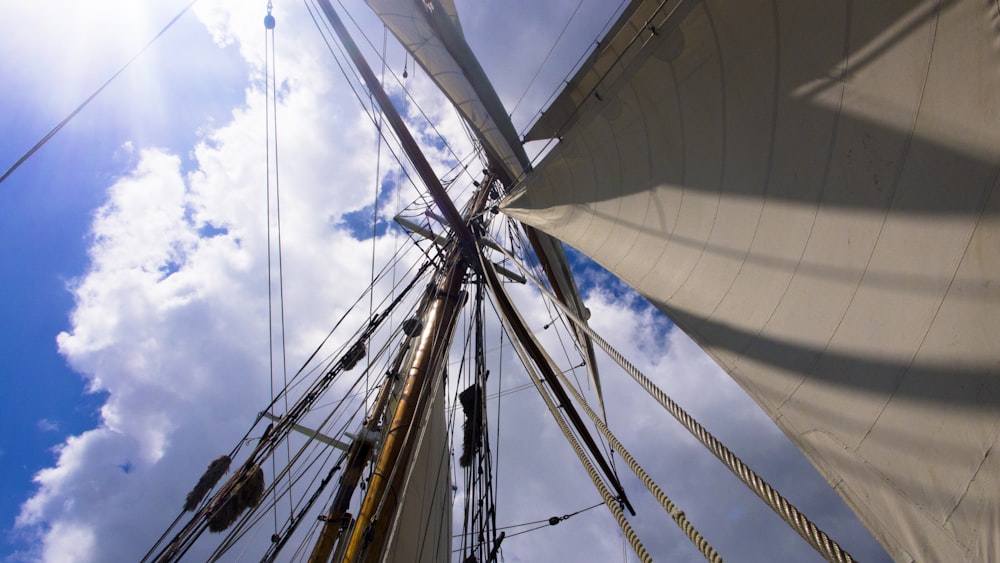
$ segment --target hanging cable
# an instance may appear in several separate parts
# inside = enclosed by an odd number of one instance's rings
[[[829,561],[843,563],[855,561],[852,556],[803,514],[790,502],[676,403],[624,357],[551,293],[519,263],[515,261],[530,281],[566,314],[568,318],[585,332],[635,380],[649,394],[711,452],[795,531]]]
[[[272,287],[273,288],[272,274],[271,165],[272,131],[273,135],[275,234],[277,248],[278,316],[280,335],[280,367],[283,390],[288,388],[283,278],[283,254],[281,224],[279,150],[278,136],[276,65],[275,33],[276,21],[272,13],[273,3],[268,0],[266,7],[267,12],[264,19],[265,37],[265,101],[266,183],[268,264],[269,360],[269,371],[271,383],[272,417],[274,413],[273,405],[275,400],[274,383],[274,345],[273,325],[274,319]],[[294,513],[291,491],[292,484],[289,479],[289,512]],[[283,392],[285,412],[288,412],[288,394]],[[286,462],[291,456],[290,445],[286,442]],[[276,461],[272,455],[272,475],[276,474]],[[277,534],[277,509],[275,505],[275,534]]]
[[[722,563],[722,558],[715,550],[694,527],[686,517],[685,513],[675,505],[624,447],[603,421],[591,408],[585,399],[568,380],[563,372],[555,367],[550,357],[543,351],[543,355],[553,368],[554,373],[563,383],[564,388],[568,389],[576,402],[580,405],[597,428],[637,476],[706,559],[713,563]],[[491,268],[492,264],[485,260],[482,262],[484,268]]]
[[[65,118],[44,136],[0,176],[0,183],[4,182],[11,174],[30,158],[94,99],[121,74],[170,28],[198,1],[192,0],[175,16],[148,42],[130,59]]]

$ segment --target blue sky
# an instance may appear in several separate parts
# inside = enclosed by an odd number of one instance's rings
[[[73,542],[82,561],[101,553],[135,553],[171,513],[130,520],[123,509],[142,499],[151,507],[171,505],[196,471],[239,436],[261,400],[262,381],[239,378],[261,373],[266,353],[260,314],[266,305],[262,284],[263,117],[260,90],[264,2],[250,8],[203,0],[199,14],[188,14],[74,121],[0,187],[0,235],[6,258],[0,273],[3,331],[0,341],[0,484],[1,560],[56,559]],[[370,126],[341,82],[299,3],[276,3],[279,72],[287,72],[280,114],[285,215],[288,222],[288,308],[292,357],[311,347],[345,299],[360,292],[370,256],[371,193],[376,180],[370,165],[375,144]],[[4,14],[18,28],[0,37],[0,51],[18,55],[0,60],[0,71],[10,79],[0,94],[0,166],[6,167],[123,63],[187,2],[134,3],[105,0],[86,3],[18,4]],[[625,349],[664,352],[645,367],[684,366],[690,378],[672,383],[697,411],[718,415],[725,434],[751,441],[751,457],[768,466],[850,538],[864,554],[879,556],[878,548],[800,457],[793,461],[778,432],[766,424],[745,399],[735,408],[738,392],[731,384],[714,406],[698,398],[700,386],[724,378],[694,347],[630,293],[571,251],[588,303]],[[759,527],[774,533],[752,498],[705,511],[747,531],[724,540],[742,546]],[[572,13],[576,2],[553,2],[515,47],[520,58],[548,50],[527,43]],[[468,37],[491,27],[506,33],[529,3],[510,4],[506,18],[461,12]],[[462,132],[454,114],[427,96],[431,86],[413,77],[409,85],[448,135]],[[511,52],[486,41],[477,48],[489,75],[511,72]],[[535,70],[529,67],[498,87],[505,102],[515,101]],[[521,126],[550,92],[542,85],[530,91],[515,119]],[[808,552],[784,531],[758,554]],[[608,13],[597,12],[568,49],[588,44]],[[537,497],[508,515],[511,521],[551,509]],[[677,437],[681,453],[659,463],[667,471],[683,456],[708,464]],[[569,538],[608,523],[588,514],[581,528],[564,527]],[[379,252],[392,250],[399,231],[381,228]],[[643,413],[631,432],[658,432]],[[17,514],[31,514],[32,522],[15,529]],[[561,485],[574,495],[579,482],[567,477]],[[737,490],[723,473],[716,488]],[[586,501],[551,505],[575,509],[593,503]],[[372,18],[356,6],[353,11],[370,27]],[[538,465],[555,462],[535,451]],[[547,76],[550,88],[566,71]],[[636,409],[633,397],[621,397],[622,404]]]
[[[53,450],[68,437],[97,426],[106,392],[89,393],[85,379],[71,369],[57,350],[56,335],[68,329],[74,299],[66,287],[87,271],[90,226],[94,210],[105,201],[108,184],[134,166],[134,156],[122,148],[127,143],[171,147],[183,153],[196,141],[198,128],[217,120],[227,120],[232,107],[242,101],[248,70],[233,49],[218,49],[203,26],[189,14],[0,187],[4,217],[0,229],[5,258],[1,273],[3,336],[0,340],[0,427],[5,428],[0,441],[0,534],[0,556],[25,546],[13,528],[20,507],[34,489],[31,476],[57,459]],[[0,61],[0,70],[8,79],[0,95],[0,131],[4,132],[0,150],[0,164],[5,170],[128,58],[187,2],[166,2],[140,20],[115,11],[115,3],[99,2],[82,11],[73,41],[57,35],[66,25],[52,22],[52,13],[44,5],[11,7],[20,32],[5,37],[4,53],[17,53]],[[64,52],[46,45],[54,41],[72,48],[86,44],[89,54]],[[135,38],[118,46],[108,37],[123,33]],[[82,56],[87,72],[67,69]],[[171,52],[184,54],[201,53],[198,57],[171,56]],[[195,72],[200,80],[187,79]]]

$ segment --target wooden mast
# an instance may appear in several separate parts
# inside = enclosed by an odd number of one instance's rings
[[[423,420],[431,396],[442,383],[440,375],[443,371],[456,320],[465,296],[462,287],[468,266],[457,250],[451,251],[447,267],[433,291],[434,297],[424,318],[424,326],[393,417],[386,431],[378,462],[347,547],[344,562],[378,561],[385,546],[389,528],[401,500],[397,495],[402,490],[408,467],[414,454],[418,431],[416,425]]]
[[[468,207],[465,218],[460,214],[375,75],[328,0],[319,0],[319,5],[399,140],[403,148],[451,230],[455,244],[447,249],[446,264],[431,295],[431,302],[424,316],[423,330],[392,421],[385,434],[378,463],[342,559],[345,563],[378,561],[386,545],[387,533],[399,506],[399,495],[412,459],[417,432],[410,431],[418,421],[422,421],[431,395],[440,383],[437,376],[443,369],[458,313],[464,300],[462,285],[469,267],[478,268],[477,238],[467,221],[482,211],[496,176],[489,172]],[[631,511],[631,507],[620,484],[572,407],[565,397],[560,397],[560,402],[615,489],[620,501]],[[325,547],[318,546],[311,561],[326,563],[332,545],[329,525],[319,540]],[[499,166],[498,173],[507,176]]]
[[[459,244],[448,251],[447,265],[436,286],[431,288],[431,302],[424,315],[423,330],[398,403],[383,443],[376,471],[369,485],[365,500],[346,547],[344,561],[355,561],[366,553],[379,554],[384,547],[388,527],[399,504],[395,494],[399,489],[412,455],[415,433],[409,431],[415,421],[422,420],[430,396],[438,380],[436,376],[440,373],[463,296],[461,287],[469,264],[476,262],[466,260],[463,255],[474,252],[474,236],[442,185],[386,93],[328,0],[319,0],[320,6],[400,141],[407,155],[441,211]],[[327,522],[314,550],[311,562],[328,561],[340,522]],[[469,212],[477,213],[485,201],[489,190],[481,188]],[[356,466],[363,465],[372,447],[359,445],[357,455],[353,456]]]

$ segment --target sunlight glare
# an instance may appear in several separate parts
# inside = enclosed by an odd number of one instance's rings
[[[5,20],[16,23],[7,27],[9,39],[0,39],[0,48],[9,40],[13,45],[32,45],[31,51],[18,51],[11,66],[31,82],[48,86],[51,93],[47,99],[35,100],[39,105],[58,113],[77,104],[126,62],[183,6],[183,2],[156,2],[129,0],[92,0],[85,2],[74,0],[43,0],[16,3],[6,6]],[[134,76],[133,79],[147,80],[150,76]]]

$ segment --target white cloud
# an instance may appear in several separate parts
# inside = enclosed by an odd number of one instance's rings
[[[51,421],[46,418],[44,418],[38,421],[37,426],[39,429],[45,432],[51,432],[58,431],[59,427],[58,423]]]

